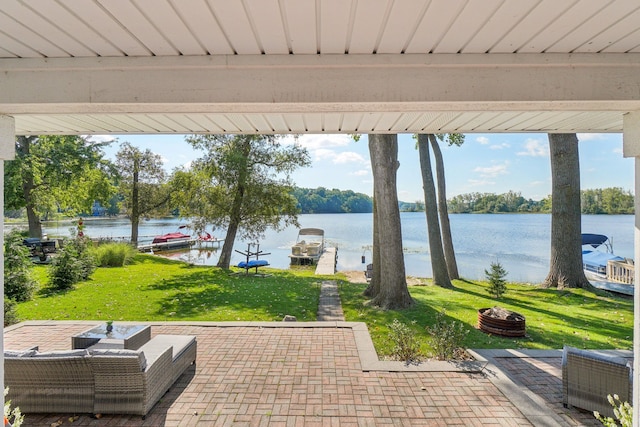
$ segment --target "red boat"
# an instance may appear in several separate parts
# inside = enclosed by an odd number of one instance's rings
[[[157,236],[152,240],[152,245],[157,246],[156,249],[175,249],[189,247],[192,243],[191,236],[180,232],[175,232],[163,235]]]

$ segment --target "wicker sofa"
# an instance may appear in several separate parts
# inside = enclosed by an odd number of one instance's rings
[[[83,350],[40,352],[34,349],[21,352],[5,351],[5,385],[9,387],[8,398],[25,413],[53,413],[134,414],[145,416],[172,385],[196,359],[197,343],[194,336],[176,335],[157,335],[137,350],[95,347]]]
[[[610,355],[595,351],[583,350],[565,346],[563,350],[562,367],[563,391],[563,403],[565,407],[572,406],[591,411],[597,411],[606,416],[613,417],[613,409],[606,396],[617,394],[622,402],[631,402],[632,396],[632,362],[624,358]]]

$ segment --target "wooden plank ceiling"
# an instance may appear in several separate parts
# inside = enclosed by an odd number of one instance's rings
[[[640,55],[640,1],[634,0],[211,0],[1,0],[0,5],[0,68],[53,59],[75,60],[113,58],[217,57],[222,56],[314,57],[329,55],[364,56],[435,55],[482,55],[486,64],[503,55],[596,54],[625,54],[637,59]],[[390,105],[386,111],[342,108],[335,112],[326,107],[316,109],[307,105],[299,111],[276,111],[269,104],[250,112],[182,108],[159,112],[137,108],[131,111],[67,112],[55,105],[37,111],[14,101],[4,104],[0,93],[0,114],[14,115],[18,134],[57,133],[150,133],[251,132],[265,133],[334,132],[364,133],[373,132],[458,131],[462,132],[585,131],[621,131],[623,109],[566,108],[562,111],[512,109],[479,111],[432,110],[396,111]],[[367,80],[358,83],[366,90]],[[15,111],[4,105],[17,105]]]

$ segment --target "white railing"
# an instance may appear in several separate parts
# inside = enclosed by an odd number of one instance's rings
[[[623,261],[619,261],[609,260],[607,264],[607,279],[614,282],[632,285],[634,282],[634,271],[635,269],[634,264]]]

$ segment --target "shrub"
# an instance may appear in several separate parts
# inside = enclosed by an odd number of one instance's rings
[[[394,359],[409,362],[418,360],[420,355],[420,346],[417,337],[417,332],[412,328],[396,319],[394,319],[392,323],[388,325],[390,330],[389,337],[393,344],[392,355]],[[412,324],[416,323],[414,320]]]
[[[79,234],[67,242],[57,256],[53,258],[49,271],[50,285],[55,289],[62,290],[72,288],[75,283],[83,280],[87,280],[94,271],[96,267],[94,258],[89,250],[90,244],[89,239]]]
[[[103,267],[121,267],[130,263],[136,254],[136,250],[130,245],[126,243],[108,243],[99,246],[93,250],[93,253],[98,266]]]
[[[71,288],[73,285],[81,280],[83,267],[78,257],[77,251],[72,246],[65,246],[53,260],[49,268],[50,285],[55,289],[62,290]]]
[[[12,427],[20,427],[24,421],[24,417],[21,412],[18,406],[11,410],[11,401],[5,401],[4,410],[4,416],[7,421],[10,422]],[[8,394],[9,388],[5,386],[4,393],[4,398]]]
[[[499,298],[503,295],[506,290],[506,282],[505,278],[507,274],[507,272],[502,266],[499,261],[490,263],[490,270],[484,270],[487,279],[490,285],[488,290],[491,295],[495,298]]]
[[[621,402],[618,395],[608,395],[607,397],[609,402],[613,407],[615,418],[620,421],[620,427],[631,427],[633,419],[633,407],[627,402]],[[619,427],[616,421],[610,417],[602,417],[598,411],[594,411],[594,415],[605,427]]]
[[[5,297],[20,302],[26,301],[30,300],[37,285],[36,281],[31,276],[31,271],[32,263],[29,258],[30,251],[23,243],[23,237],[21,233],[14,230],[6,236],[4,255],[4,291]]]
[[[72,248],[74,248],[78,255],[78,259],[81,265],[80,272],[80,280],[87,280],[96,269],[96,262],[94,257],[90,250],[91,246],[91,241],[86,236],[79,235],[70,242]]]
[[[456,358],[463,351],[463,342],[469,331],[465,329],[463,323],[454,321],[449,322],[445,321],[446,313],[444,310],[437,313],[435,323],[431,326],[426,328],[431,338],[431,346],[433,350],[434,357],[439,360],[451,360]]]
[[[16,302],[10,299],[5,297],[4,302],[4,327],[6,327],[19,322],[19,319],[15,310]]]

